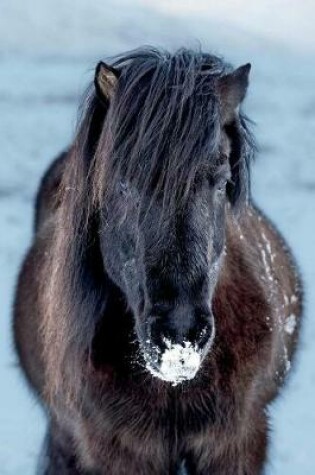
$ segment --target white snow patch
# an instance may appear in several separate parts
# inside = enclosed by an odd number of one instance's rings
[[[276,256],[276,254],[272,252],[272,249],[271,244],[269,240],[266,236],[265,233],[262,233],[262,237],[266,247],[266,249],[270,257],[271,261],[271,263],[273,263]]]
[[[166,345],[166,349],[161,356],[161,361],[159,369],[157,370],[150,365],[149,360],[147,363],[147,369],[155,376],[162,380],[170,382],[174,386],[186,380],[190,380],[194,378],[201,364],[201,352],[197,345],[192,345],[192,343],[184,340],[183,345],[173,343],[167,339],[163,339]]]
[[[289,372],[291,368],[291,363],[289,359],[287,357],[286,362],[286,372]]]
[[[284,356],[285,368],[286,372],[289,372],[291,368],[291,361],[289,359],[287,347],[284,344]]]
[[[287,334],[292,335],[295,329],[296,325],[296,316],[293,314],[291,314],[286,320],[284,324],[284,329]]]
[[[188,380],[194,378],[200,366],[201,360],[201,355],[200,350],[189,342],[184,342],[183,346],[179,344],[173,344],[167,340],[165,341],[167,348],[161,358],[161,365],[160,370],[166,381],[167,380],[173,382],[174,385],[184,380]]]
[[[267,256],[266,253],[261,244],[260,243],[261,253],[264,265],[266,271],[267,277],[270,282],[273,282],[274,279],[273,278],[272,272],[267,260]]]

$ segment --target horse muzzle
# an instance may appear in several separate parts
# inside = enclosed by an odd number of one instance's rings
[[[175,385],[195,378],[200,368],[205,357],[208,353],[213,343],[215,332],[214,319],[211,311],[189,310],[189,314],[186,308],[179,308],[165,316],[147,315],[145,327],[145,336],[142,340],[142,346],[146,369],[154,376]]]

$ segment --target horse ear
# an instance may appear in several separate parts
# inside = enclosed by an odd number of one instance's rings
[[[107,102],[111,99],[114,93],[118,79],[118,71],[103,62],[99,62],[96,67],[95,74],[94,83],[96,92],[100,99]]]
[[[244,117],[241,116],[225,126],[226,132],[230,140],[231,148],[229,159],[231,172],[232,176],[227,185],[227,194],[230,202],[236,212],[242,209],[243,205],[246,204],[250,196],[250,163],[253,157],[255,149],[255,144],[251,135]]]
[[[249,75],[251,67],[251,63],[247,63],[228,74],[221,77],[218,84],[221,107],[222,119],[222,123],[225,125],[229,123],[233,120],[236,111],[238,107],[244,99],[246,94],[249,82]]]

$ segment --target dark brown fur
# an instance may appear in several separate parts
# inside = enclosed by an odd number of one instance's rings
[[[226,206],[226,248],[213,300],[213,311],[216,323],[216,335],[213,346],[195,379],[175,387],[152,377],[140,368],[134,356],[140,352],[137,339],[133,337],[133,317],[120,290],[103,272],[98,259],[97,245],[93,240],[89,242],[95,274],[86,281],[87,293],[94,284],[94,279],[103,280],[106,291],[106,304],[95,295],[93,304],[100,316],[94,325],[87,319],[84,325],[71,314],[75,301],[67,301],[68,290],[58,278],[58,268],[68,266],[67,255],[58,254],[55,249],[61,249],[65,239],[72,240],[74,206],[69,210],[70,193],[78,193],[79,206],[83,206],[84,189],[71,189],[73,183],[84,187],[91,178],[78,163],[77,142],[74,147],[55,162],[44,179],[38,197],[35,239],[21,270],[16,297],[14,327],[16,346],[27,379],[47,409],[49,427],[46,445],[46,458],[42,463],[42,474],[152,475],[186,473],[193,475],[262,475],[267,456],[268,436],[268,405],[277,394],[288,371],[287,363],[293,356],[299,332],[301,309],[301,291],[300,282],[290,253],[279,234],[267,218],[251,203],[245,206],[237,219],[227,201]],[[299,322],[291,335],[284,331],[284,322],[292,313]],[[98,225],[92,220],[89,231]]]

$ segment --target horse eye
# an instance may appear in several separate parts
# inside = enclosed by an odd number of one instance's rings
[[[227,177],[218,177],[210,175],[207,178],[208,185],[213,189],[216,191],[224,191],[227,183],[228,179]]]
[[[215,189],[216,194],[221,195],[226,192],[226,187],[228,180],[227,178],[223,178],[225,179],[220,179],[215,185],[214,189]]]

